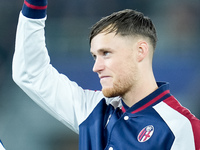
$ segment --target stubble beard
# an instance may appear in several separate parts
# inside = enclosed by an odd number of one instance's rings
[[[132,85],[131,82],[132,84],[132,79],[129,78],[129,79],[126,78],[125,80],[121,79],[119,79],[114,82],[113,83],[113,87],[107,88],[102,88],[102,91],[105,97],[111,98],[112,97],[116,97],[118,96],[123,97],[130,89]]]
[[[127,69],[125,70],[121,70],[121,72],[122,73],[118,74],[118,78],[115,78],[113,81],[113,86],[108,88],[102,88],[102,92],[104,96],[109,98],[114,97],[120,96],[120,97],[124,98],[126,94],[135,88],[135,84],[136,86],[139,79],[139,74],[137,70],[138,70],[137,66],[133,65],[126,64],[128,65],[125,65]]]

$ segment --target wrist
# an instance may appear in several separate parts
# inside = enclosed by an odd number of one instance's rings
[[[47,8],[47,0],[24,0],[24,4],[22,10],[23,15],[29,18],[36,19],[44,18],[46,16]]]

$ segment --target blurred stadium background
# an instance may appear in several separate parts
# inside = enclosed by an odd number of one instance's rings
[[[159,40],[155,54],[153,67],[157,81],[166,81],[170,82],[171,92],[183,105],[190,109],[193,114],[200,118],[200,91],[199,87],[200,83],[200,13],[200,0],[170,0],[166,1],[154,0],[84,0],[59,0],[53,1],[49,0],[48,13],[48,19],[46,22],[46,40],[51,58],[51,63],[62,73],[67,75],[70,79],[75,81],[84,88],[89,89],[101,89],[97,75],[92,72],[93,61],[89,52],[88,36],[90,27],[103,16],[109,15],[111,13],[122,9],[129,8],[141,11],[152,19],[156,26]],[[11,75],[11,66],[15,43],[15,35],[19,12],[22,8],[23,0],[0,0],[0,94],[0,138],[3,142],[7,150],[74,150],[78,149],[78,136],[35,104],[13,81]]]

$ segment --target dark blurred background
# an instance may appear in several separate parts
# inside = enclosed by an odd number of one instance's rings
[[[166,1],[154,0],[79,0],[49,0],[48,13],[48,19],[46,22],[46,41],[53,66],[57,68],[59,72],[67,75],[71,80],[75,81],[81,86],[86,89],[101,89],[97,75],[92,72],[93,60],[90,55],[88,42],[89,28],[102,17],[119,10],[129,8],[141,11],[152,19],[157,29],[159,39],[157,48],[155,53],[153,66],[157,81],[166,81],[170,82],[171,92],[177,99],[195,115],[200,119],[200,92],[199,88],[200,82],[200,17],[200,0],[170,0]],[[0,138],[3,142],[7,150],[74,150],[78,149],[78,135],[74,133],[61,123],[52,117],[33,102],[12,80],[12,57],[14,52],[15,42],[15,35],[19,13],[22,7],[23,0],[0,0]]]

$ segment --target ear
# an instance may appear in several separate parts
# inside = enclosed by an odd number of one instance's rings
[[[137,54],[137,58],[138,62],[141,62],[143,59],[144,61],[144,59],[147,55],[149,51],[149,46],[147,42],[145,41],[139,41],[137,44],[137,50],[138,48]]]

